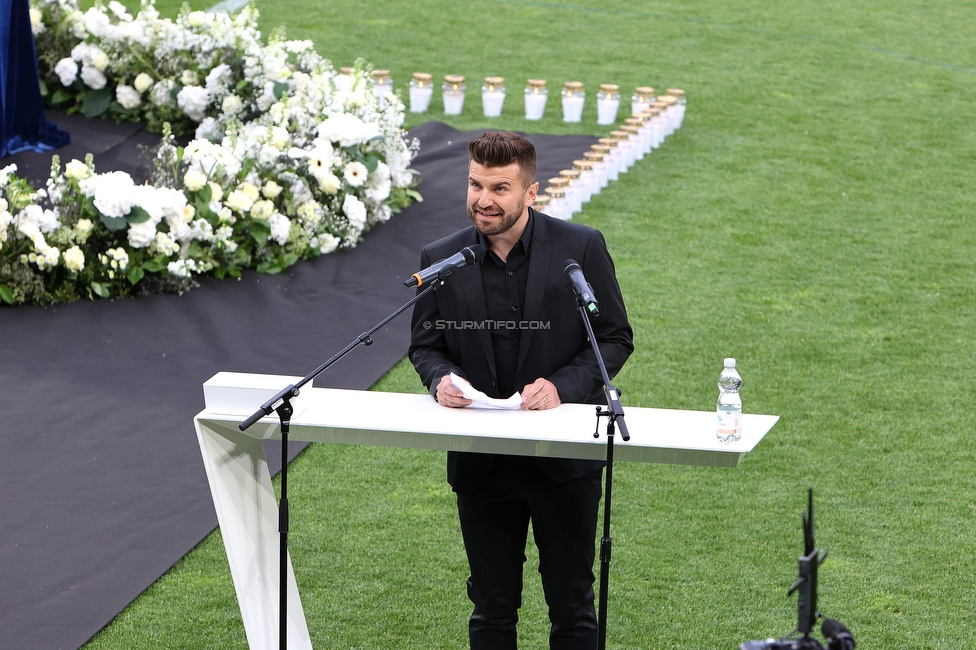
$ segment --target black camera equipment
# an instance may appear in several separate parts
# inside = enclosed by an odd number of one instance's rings
[[[799,559],[799,576],[790,588],[787,596],[798,593],[798,622],[796,630],[785,638],[778,640],[770,638],[764,641],[749,641],[741,643],[738,650],[824,650],[824,646],[810,634],[821,614],[817,610],[817,589],[818,569],[827,557],[827,550],[821,551],[815,547],[814,529],[813,490],[811,486],[808,490],[808,509],[802,516],[804,539],[804,553]],[[829,618],[824,620],[820,630],[827,642],[827,650],[854,650],[855,642],[849,630],[840,622]]]

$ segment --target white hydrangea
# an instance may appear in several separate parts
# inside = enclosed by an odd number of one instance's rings
[[[340,112],[332,115],[318,126],[317,131],[319,136],[332,142],[337,142],[343,147],[348,147],[363,144],[376,136],[380,134],[379,127],[374,123],[365,123],[358,117],[350,113]]]
[[[82,66],[81,75],[82,81],[91,89],[98,90],[106,86],[107,79],[103,72],[94,66],[89,64],[85,64]]]
[[[119,104],[126,110],[131,110],[138,107],[142,102],[140,93],[134,87],[123,84],[119,84],[116,88],[116,97]]]
[[[288,217],[276,212],[270,216],[269,221],[271,232],[271,238],[280,245],[285,245],[288,241],[291,227],[291,223]]]
[[[127,237],[130,246],[135,249],[146,248],[153,244],[155,240],[157,231],[156,226],[152,218],[144,222],[130,225],[128,230]]]
[[[129,213],[133,204],[134,181],[127,173],[118,171],[94,175],[81,181],[79,185],[85,196],[94,196],[94,205],[104,215],[110,217],[123,217]]]
[[[203,122],[209,102],[209,93],[205,88],[198,86],[185,86],[179,92],[177,96],[177,105],[189,118],[197,122]]]
[[[78,76],[78,65],[75,60],[69,57],[64,57],[56,65],[54,71],[58,76],[63,86],[69,86],[74,83]]]
[[[343,213],[352,225],[358,229],[362,229],[366,225],[367,211],[365,204],[352,194],[346,194],[343,204]]]
[[[339,238],[327,233],[323,233],[312,238],[310,242],[311,247],[318,248],[321,254],[327,254],[333,252],[338,247],[341,242]]]

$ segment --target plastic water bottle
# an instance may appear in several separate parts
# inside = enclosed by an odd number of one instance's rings
[[[719,396],[717,402],[717,424],[716,435],[722,442],[730,442],[741,438],[741,423],[742,405],[739,391],[742,381],[736,369],[734,358],[725,358],[724,363],[724,368],[718,379]]]

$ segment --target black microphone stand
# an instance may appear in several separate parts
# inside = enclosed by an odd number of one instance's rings
[[[578,308],[584,323],[602,375],[607,408],[596,407],[597,423],[593,438],[599,438],[599,423],[601,417],[607,417],[607,443],[603,531],[600,547],[600,597],[598,619],[598,650],[606,650],[606,629],[610,563],[611,559],[612,540],[610,536],[613,460],[615,425],[619,424],[622,440],[630,441],[630,435],[625,422],[623,409],[619,399],[619,390],[612,385],[589,318],[588,312],[582,298],[578,296]]]
[[[279,560],[279,650],[287,650],[287,569],[288,565],[287,540],[289,526],[287,490],[288,440],[290,429],[290,420],[294,410],[290,400],[298,396],[301,388],[361,344],[367,346],[372,345],[371,335],[426,295],[444,284],[446,278],[455,269],[446,270],[431,284],[369,330],[360,334],[356,339],[297,383],[289,385],[267,401],[238,427],[243,432],[262,418],[275,412],[279,415],[281,433],[281,486],[279,504],[279,521],[280,547]]]

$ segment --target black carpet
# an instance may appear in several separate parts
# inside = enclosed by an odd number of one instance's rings
[[[220,370],[304,376],[412,296],[401,282],[417,269],[421,246],[469,224],[464,208],[467,142],[481,132],[461,132],[440,123],[426,123],[410,131],[423,145],[413,166],[422,173],[424,200],[372,230],[358,248],[298,264],[277,277],[248,273],[240,280],[202,280],[202,286],[181,296],[159,295],[112,301],[82,302],[45,308],[0,307],[0,446],[0,647],[21,650],[78,648],[216,527],[216,519],[191,419],[203,408],[202,383]],[[98,172],[120,169],[141,177],[137,144],[154,144],[157,139],[135,127],[50,112],[47,117],[71,133],[72,144],[59,151],[63,163],[93,151]],[[407,352],[409,316],[403,315],[374,336],[374,346],[361,347],[314,382],[320,386],[367,389]],[[585,136],[529,136],[539,150],[539,178],[547,179],[566,167],[596,140]],[[50,166],[50,155],[21,154],[0,161],[0,167],[15,161],[22,175],[44,181]],[[276,443],[268,448],[272,472],[281,467]]]

